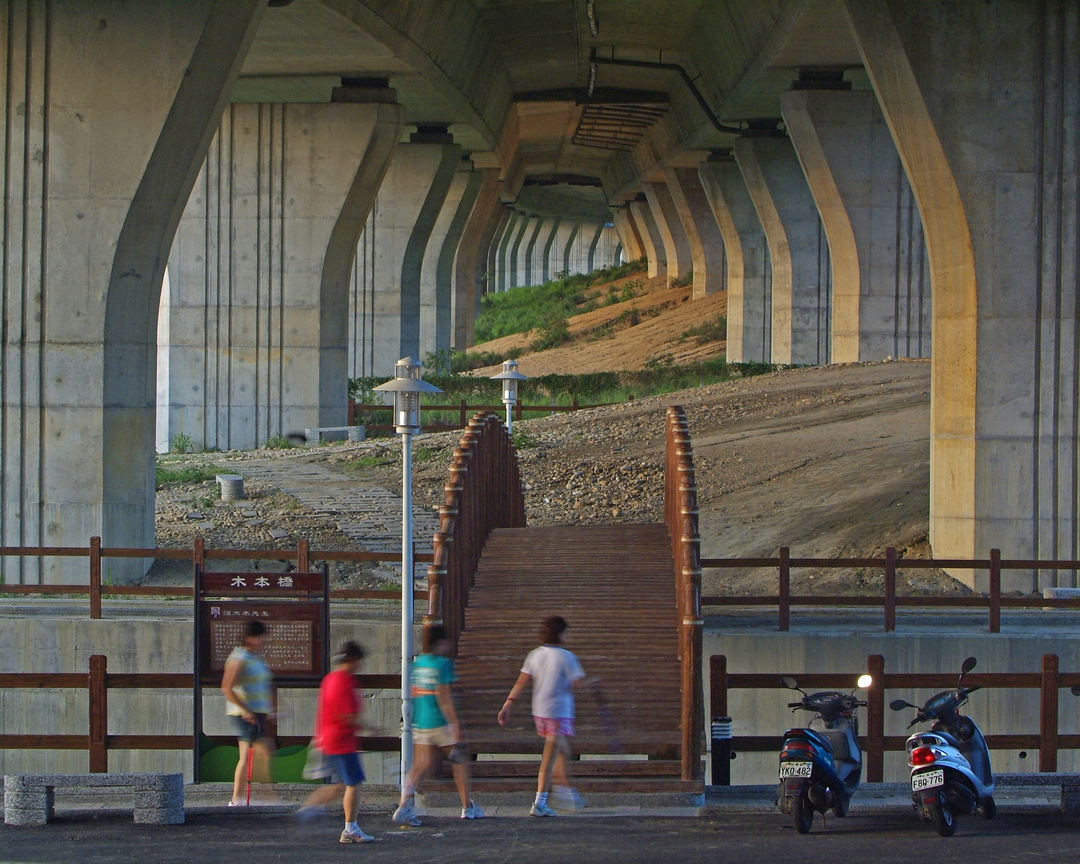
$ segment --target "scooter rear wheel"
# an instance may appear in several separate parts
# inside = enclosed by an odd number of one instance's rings
[[[799,834],[807,834],[810,830],[814,821],[815,810],[808,797],[808,790],[809,784],[804,784],[794,801],[792,810],[794,817],[795,828]]]
[[[947,804],[940,801],[930,806],[931,819],[939,836],[946,837],[950,837],[955,833],[957,825],[955,811]]]

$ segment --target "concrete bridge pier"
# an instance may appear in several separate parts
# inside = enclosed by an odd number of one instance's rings
[[[452,322],[454,263],[463,232],[471,214],[483,177],[482,173],[474,170],[471,161],[465,159],[459,165],[448,190],[425,251],[421,272],[420,358],[426,358],[431,353],[450,350],[452,341]]]
[[[517,287],[520,283],[524,250],[523,243],[527,243],[526,235],[531,231],[534,218],[531,214],[521,213],[515,225],[512,238],[506,255],[507,288]]]
[[[510,280],[508,270],[508,260],[513,239],[521,227],[522,214],[515,210],[509,208],[508,213],[496,241],[497,245],[496,263],[497,269],[497,285],[495,289],[500,292],[510,287]]]
[[[686,277],[691,271],[693,260],[689,243],[677,208],[666,183],[660,182],[644,182],[643,186],[648,203],[660,240],[663,245],[668,277],[672,280]]]
[[[771,363],[816,365],[830,362],[831,285],[829,251],[816,205],[790,140],[776,130],[763,130],[757,134],[742,137],[735,142],[734,152],[768,242],[772,272],[772,326]]]
[[[480,301],[485,289],[490,290],[494,273],[490,254],[495,248],[494,240],[504,215],[503,208],[497,203],[500,186],[499,169],[484,169],[482,182],[477,192],[476,201],[463,232],[454,264],[453,309],[453,347],[461,352],[475,344],[475,320],[480,310]]]
[[[526,286],[535,284],[534,270],[537,259],[535,252],[538,240],[544,227],[545,217],[535,214],[530,217],[529,223],[519,250],[518,265],[518,285]]]
[[[614,223],[623,246],[625,261],[631,261],[638,260],[645,256],[643,245],[634,218],[628,205],[624,205],[615,212]]]
[[[572,267],[572,251],[581,230],[581,220],[565,220],[560,226],[556,238],[554,253],[560,263],[560,272],[569,274],[573,272]]]
[[[263,445],[273,435],[345,423],[350,278],[358,238],[403,125],[403,110],[389,88],[357,92],[339,87],[331,104],[233,103],[226,112],[182,217],[170,255],[170,297],[160,311],[167,319],[167,342],[158,348],[167,358],[159,374],[160,416],[168,426],[158,430],[159,447],[180,432],[191,437],[195,449],[249,449]],[[351,101],[358,97],[385,100],[364,104]]]
[[[549,229],[545,232],[546,236],[542,252],[542,263],[541,282],[545,283],[551,280],[556,269],[552,267],[553,259],[555,256],[555,242],[557,239],[560,226],[563,220],[558,217],[553,217],[549,223]]]
[[[648,261],[648,267],[647,272],[650,279],[668,275],[666,250],[657,225],[653,217],[652,209],[647,200],[636,200],[630,203],[631,213],[638,228],[645,255]]]
[[[4,160],[3,166],[5,253],[0,315],[5,322],[0,369],[0,541],[6,545],[87,546],[90,536],[101,535],[106,546],[154,546],[155,369],[158,301],[173,233],[265,7],[265,0],[132,4],[88,0],[78,4],[8,3],[5,14]],[[0,577],[9,583],[86,582],[85,559],[0,560]],[[109,562],[109,577],[120,583],[142,573],[145,562],[129,559]]]
[[[727,362],[771,362],[772,317],[771,268],[768,246],[762,226],[740,170],[730,152],[715,154],[698,166],[698,173],[725,245],[727,302]]]
[[[787,131],[798,155],[828,238],[832,271],[832,362],[852,362],[904,357],[930,357],[931,302],[929,272],[921,221],[893,141],[874,94],[866,91],[798,89],[782,94],[782,109]]]
[[[373,360],[370,375],[392,375],[395,361],[404,356],[419,357],[421,350],[421,283],[424,260],[429,241],[461,162],[462,151],[443,127],[420,127],[410,138],[410,143],[399,145],[395,150],[378,193],[371,220],[363,232],[372,234],[373,339],[370,351]]]
[[[667,187],[683,228],[690,251],[693,274],[693,298],[698,299],[712,293],[724,290],[726,265],[723,239],[703,188],[696,168],[671,168],[664,171]]]
[[[935,557],[982,557],[994,546],[1007,558],[1080,558],[1080,405],[1077,211],[1080,199],[1076,142],[1080,136],[1080,6],[1068,2],[914,5],[897,0],[845,0],[845,9],[860,52],[911,183],[924,225],[933,290],[933,366],[931,398],[931,540]],[[1003,591],[1073,585],[1072,572],[1043,571],[1040,575],[1010,572],[1003,576]],[[985,574],[978,574],[977,587],[986,588]]]

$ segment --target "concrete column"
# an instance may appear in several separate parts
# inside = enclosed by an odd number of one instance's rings
[[[513,239],[508,250],[506,264],[508,275],[507,287],[517,287],[520,283],[521,269],[520,257],[522,253],[522,241],[530,225],[531,217],[526,214],[520,214],[514,230]]]
[[[347,394],[348,292],[356,241],[363,224],[364,208],[354,212],[360,198],[369,206],[402,127],[403,109],[395,104],[233,104],[225,113],[182,218],[170,254],[170,297],[160,313],[168,319],[168,368],[158,371],[168,417],[166,441],[178,432],[190,436],[196,448],[245,449],[259,446],[273,436],[320,425],[341,425]]]
[[[396,360],[405,356],[417,357],[420,351],[421,272],[427,245],[461,160],[461,150],[445,132],[422,130],[410,136],[410,143],[398,145],[379,191],[373,215],[376,236],[374,262],[374,375],[391,375]]]
[[[552,252],[562,220],[556,217],[551,220],[550,227],[544,246],[542,256],[542,282],[545,283],[551,280],[551,265]]]
[[[644,257],[644,252],[638,231],[629,207],[624,205],[615,213],[615,223],[623,246],[624,256],[627,261],[637,260]]]
[[[697,299],[724,289],[725,273],[724,242],[695,168],[666,169],[664,173],[668,190],[681,221],[690,251],[693,271],[693,297]]]
[[[493,241],[503,217],[502,208],[498,206],[499,180],[499,169],[482,170],[482,181],[476,193],[476,200],[461,238],[454,266],[453,301],[453,349],[463,351],[474,343],[475,334],[474,326],[485,287],[491,284],[494,268],[488,264],[495,245]]]
[[[829,363],[831,301],[828,247],[814,201],[790,140],[786,136],[770,135],[766,137],[744,137],[735,142],[734,152],[767,239],[772,267],[772,363],[815,364]]]
[[[534,251],[545,221],[544,217],[538,215],[532,217],[522,257],[521,280],[521,285],[536,285],[535,262]]]
[[[560,272],[570,275],[572,271],[572,251],[581,227],[581,220],[564,222],[560,228],[556,242],[558,253],[561,257],[562,267]]]
[[[668,270],[666,252],[657,224],[653,218],[652,209],[646,201],[633,201],[630,206],[635,222],[639,229],[640,235],[648,262],[648,278],[668,275]]]
[[[89,0],[80,4],[8,3],[2,21],[5,51],[3,197],[4,251],[0,289],[0,402],[0,542],[6,545],[87,546],[90,535],[101,535],[106,546],[153,546],[157,311],[168,248],[188,194],[261,16],[265,1],[122,4]],[[0,561],[0,578],[11,583],[86,581],[85,560]],[[141,572],[144,562],[129,559],[109,562],[110,577],[121,582]]]
[[[451,184],[428,243],[421,272],[421,356],[426,358],[429,353],[451,350],[452,327],[454,263],[461,237],[474,205],[483,177],[482,172],[472,171],[472,163],[466,160],[461,162]]]
[[[493,242],[495,247],[494,254],[497,273],[496,284],[494,290],[502,292],[508,287],[508,281],[506,267],[506,261],[508,248],[513,233],[516,229],[519,216],[517,212],[507,208],[499,227],[497,236]]]
[[[700,178],[725,244],[727,287],[727,362],[771,362],[772,302],[772,280],[768,246],[762,226],[738,165],[730,154],[718,154],[698,167]]]
[[[650,210],[663,245],[669,279],[683,279],[690,273],[692,266],[692,253],[677,208],[665,183],[642,183]]]
[[[596,256],[597,247],[603,235],[605,227],[604,223],[599,223],[596,228],[589,245],[588,251],[587,268],[586,272],[591,273],[598,268]]]
[[[1080,425],[1077,281],[1078,138],[1080,134],[1080,9],[1072,2],[916,5],[888,0],[845,0],[845,10],[918,203],[926,237],[933,293],[933,371],[931,397],[931,539],[935,556],[981,557],[994,546],[1007,558],[1079,558]],[[1054,583],[1071,585],[1075,576],[1065,571],[1030,574],[1005,571],[1002,589],[1027,591]]]
[[[829,241],[833,291],[832,361],[853,362],[898,357],[929,357],[931,308],[928,271],[922,227],[891,135],[872,91],[798,90],[782,94],[783,116],[817,206]]]

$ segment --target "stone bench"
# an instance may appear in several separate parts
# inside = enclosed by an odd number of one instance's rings
[[[183,775],[179,773],[89,773],[85,774],[10,774],[4,776],[4,822],[9,825],[43,825],[54,816],[54,795],[56,789],[114,788],[131,790],[133,797],[134,822],[144,824],[182,824],[185,820]]]
[[[1064,813],[1075,813],[1080,812],[1080,774],[1073,774],[1058,772],[1048,772],[1046,773],[1020,774],[1000,774],[995,776],[995,783],[996,787],[1014,788],[1019,787],[1058,787],[1061,791],[1061,808]]]
[[[346,433],[348,442],[352,443],[363,442],[366,438],[366,427],[362,425],[344,426],[311,428],[305,429],[305,441],[308,446],[318,446],[321,442],[322,433]]]

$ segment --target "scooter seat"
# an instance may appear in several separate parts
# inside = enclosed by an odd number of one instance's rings
[[[823,735],[812,729],[806,728],[793,728],[786,731],[784,735],[784,739],[804,739],[818,746],[829,754],[833,754],[833,746],[830,740]]]

